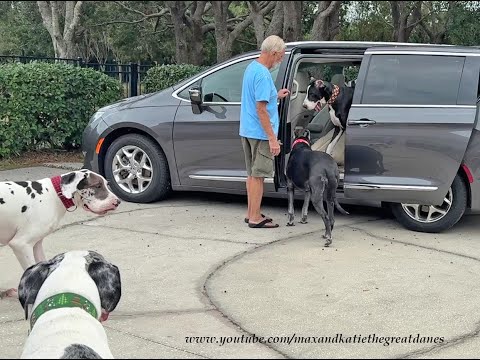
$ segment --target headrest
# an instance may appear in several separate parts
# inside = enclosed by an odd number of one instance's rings
[[[331,83],[338,86],[344,86],[345,84],[345,76],[342,74],[334,74],[331,79]]]

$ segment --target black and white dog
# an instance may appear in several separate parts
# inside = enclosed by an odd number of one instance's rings
[[[40,262],[30,267],[24,272],[19,285],[19,300],[25,312],[25,320],[30,319],[30,332],[24,346],[21,358],[40,358],[45,359],[58,358],[69,358],[73,359],[88,358],[113,358],[102,322],[108,319],[108,314],[115,309],[121,299],[121,279],[118,267],[108,261],[99,253],[92,251],[70,251],[56,256],[49,260]]]
[[[117,208],[121,201],[108,187],[107,180],[103,176],[88,170],[85,169],[34,181],[8,181],[0,182],[0,247],[9,245],[24,270],[28,267],[45,259],[42,242],[45,237],[56,229],[66,212],[74,210],[78,207],[95,214],[102,215]],[[16,296],[14,288],[4,292],[0,291],[0,298],[4,296]]]
[[[334,133],[331,141],[326,151],[327,154],[331,154],[334,147],[343,133],[346,127],[346,123],[353,99],[354,87],[334,85],[328,82],[311,77],[309,86],[307,88],[307,94],[303,104],[306,109],[311,110],[320,111],[325,105],[329,106],[330,119],[335,126]]]
[[[287,226],[294,226],[294,189],[296,188],[304,191],[305,195],[302,213],[301,223],[307,223],[308,206],[311,200],[317,212],[321,215],[325,226],[325,233],[323,236],[326,240],[325,246],[329,246],[332,242],[332,232],[335,220],[334,217],[334,207],[343,214],[349,214],[340,205],[336,197],[336,192],[339,180],[339,172],[338,165],[330,155],[325,153],[311,150],[310,143],[310,135],[309,130],[301,129],[296,134],[289,157],[286,174],[287,178],[288,206],[288,221]],[[324,207],[324,200],[327,204],[327,213]]]

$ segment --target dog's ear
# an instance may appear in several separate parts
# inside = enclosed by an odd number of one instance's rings
[[[87,262],[86,265],[86,269],[90,276],[94,281],[98,289],[100,297],[102,310],[104,310],[108,313],[112,312],[115,309],[119,302],[121,297],[121,279],[118,267],[109,262],[100,254],[94,251],[90,251],[86,257]]]
[[[301,127],[296,127],[294,130],[294,138],[298,138],[301,134],[303,130],[303,128]]]
[[[25,312],[25,320],[27,320],[29,315],[29,307],[34,305],[38,292],[47,278],[58,266],[64,257],[64,254],[62,253],[47,261],[43,261],[31,266],[25,270],[20,280],[18,288],[18,294],[19,300]]]
[[[310,142],[311,138],[310,130],[306,129],[304,129],[303,136],[307,138]]]
[[[310,76],[310,84],[311,84],[315,83],[316,79],[312,76]]]
[[[86,187],[87,183],[86,179],[87,179],[89,173],[78,171],[74,171],[76,172],[72,172],[62,175],[61,176],[61,190],[63,195],[68,199],[72,199],[75,192],[82,189]]]
[[[315,87],[320,88],[325,86],[323,81],[321,80],[316,80],[315,83]]]

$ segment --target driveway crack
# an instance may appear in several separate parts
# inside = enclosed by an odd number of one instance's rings
[[[259,245],[235,255],[225,260],[210,272],[207,276],[202,288],[202,293],[208,303],[233,327],[249,336],[253,337],[254,335],[258,336],[258,332],[253,333],[245,329],[240,323],[236,321],[224,310],[219,302],[214,300],[212,296],[209,292],[209,285],[213,277],[225,267],[230,264],[241,259],[242,258],[266,247],[271,245],[296,239],[296,238],[311,234],[318,233],[318,230],[294,234],[283,238],[277,239],[267,243]],[[295,358],[294,354],[291,356],[281,350],[272,344],[262,343],[263,345],[279,355],[287,359]],[[384,218],[376,218],[354,223],[359,225],[362,224],[384,220]],[[337,228],[344,228],[354,224],[346,224],[335,227]]]

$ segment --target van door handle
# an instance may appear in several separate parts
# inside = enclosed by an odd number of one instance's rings
[[[358,120],[350,120],[348,121],[348,125],[371,125],[376,124],[376,121],[374,120],[368,119],[366,118],[362,118]]]

